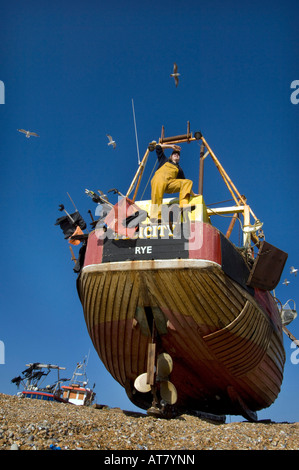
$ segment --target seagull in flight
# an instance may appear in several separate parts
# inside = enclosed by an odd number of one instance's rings
[[[108,145],[112,145],[115,150],[116,144],[116,142],[112,139],[111,135],[106,134],[108,135],[107,136],[109,140],[109,141]]]
[[[174,77],[176,87],[177,87],[179,82],[179,78],[177,78],[181,75],[178,72],[178,67],[176,63],[174,63],[173,72],[173,73],[169,75],[172,77]]]
[[[18,131],[23,133],[26,134],[26,138],[30,138],[30,136],[40,137],[39,136],[39,135],[34,132],[27,131],[23,129],[17,129]]]
[[[290,282],[290,280],[289,282],[286,278],[283,283],[283,284],[287,286]]]
[[[296,274],[294,275],[297,276],[298,269],[297,269],[292,266],[290,269],[290,273],[292,274]]]

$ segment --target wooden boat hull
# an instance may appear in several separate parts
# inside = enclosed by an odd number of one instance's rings
[[[139,393],[134,386],[135,378],[147,371],[148,347],[153,337],[153,324],[155,329],[157,354],[165,352],[172,356],[173,368],[169,378],[176,388],[178,396],[175,406],[179,409],[199,410],[216,414],[248,414],[270,406],[278,396],[282,382],[285,359],[280,315],[275,303],[269,292],[246,286],[249,270],[240,253],[218,230],[206,223],[200,223],[194,228],[201,231],[202,243],[195,249],[184,240],[163,240],[159,239],[105,241],[98,239],[94,231],[89,236],[83,269],[77,280],[78,293],[83,306],[87,328],[98,355],[109,372],[125,389],[132,402],[143,409],[147,409],[151,406],[153,398],[151,393]],[[152,249],[136,250],[139,245]]]

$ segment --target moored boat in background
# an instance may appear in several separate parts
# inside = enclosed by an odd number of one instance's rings
[[[67,400],[70,403],[81,406],[89,406],[93,403],[96,394],[94,391],[95,384],[92,389],[88,387],[88,380],[86,370],[87,364],[86,357],[81,363],[77,363],[75,370],[69,384],[67,385],[62,385],[63,395],[63,399]]]
[[[59,372],[66,368],[51,364],[37,363],[31,363],[26,365],[27,369],[23,370],[22,375],[12,378],[11,382],[16,384],[19,389],[20,383],[24,387],[23,391],[18,393],[19,396],[27,398],[49,401],[55,401],[64,403],[68,403],[62,396],[61,383],[70,379],[59,378]],[[57,371],[57,379],[53,384],[43,385],[45,379],[53,370]]]
[[[77,364],[71,380],[66,378],[60,378],[59,373],[67,368],[51,364],[37,363],[26,364],[27,369],[23,370],[22,375],[16,377],[11,380],[12,383],[16,384],[19,389],[20,385],[24,386],[22,392],[18,392],[18,396],[22,397],[47,401],[54,401],[64,403],[69,403],[77,405],[83,405],[88,406],[92,404],[96,394],[93,389],[95,384],[91,390],[88,386],[88,381],[86,371],[87,362],[85,357],[84,361]],[[51,371],[57,371],[57,380],[50,384],[44,385],[44,381]],[[70,385],[60,385],[69,381]]]

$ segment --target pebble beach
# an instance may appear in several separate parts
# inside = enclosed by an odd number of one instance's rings
[[[98,407],[94,406],[86,407],[60,403],[35,400],[0,394],[0,450],[68,450],[143,451],[169,450],[178,451],[217,450],[299,450],[299,423],[251,422],[243,421],[230,423],[218,424],[193,416],[185,414],[169,420],[149,416],[142,412],[138,413],[104,406]]]

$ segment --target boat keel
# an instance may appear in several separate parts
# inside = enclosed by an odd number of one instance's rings
[[[227,392],[231,400],[236,408],[237,413],[235,414],[239,414],[241,415],[246,419],[251,422],[258,422],[257,413],[249,409],[236,391],[232,386],[228,386],[227,388]]]

